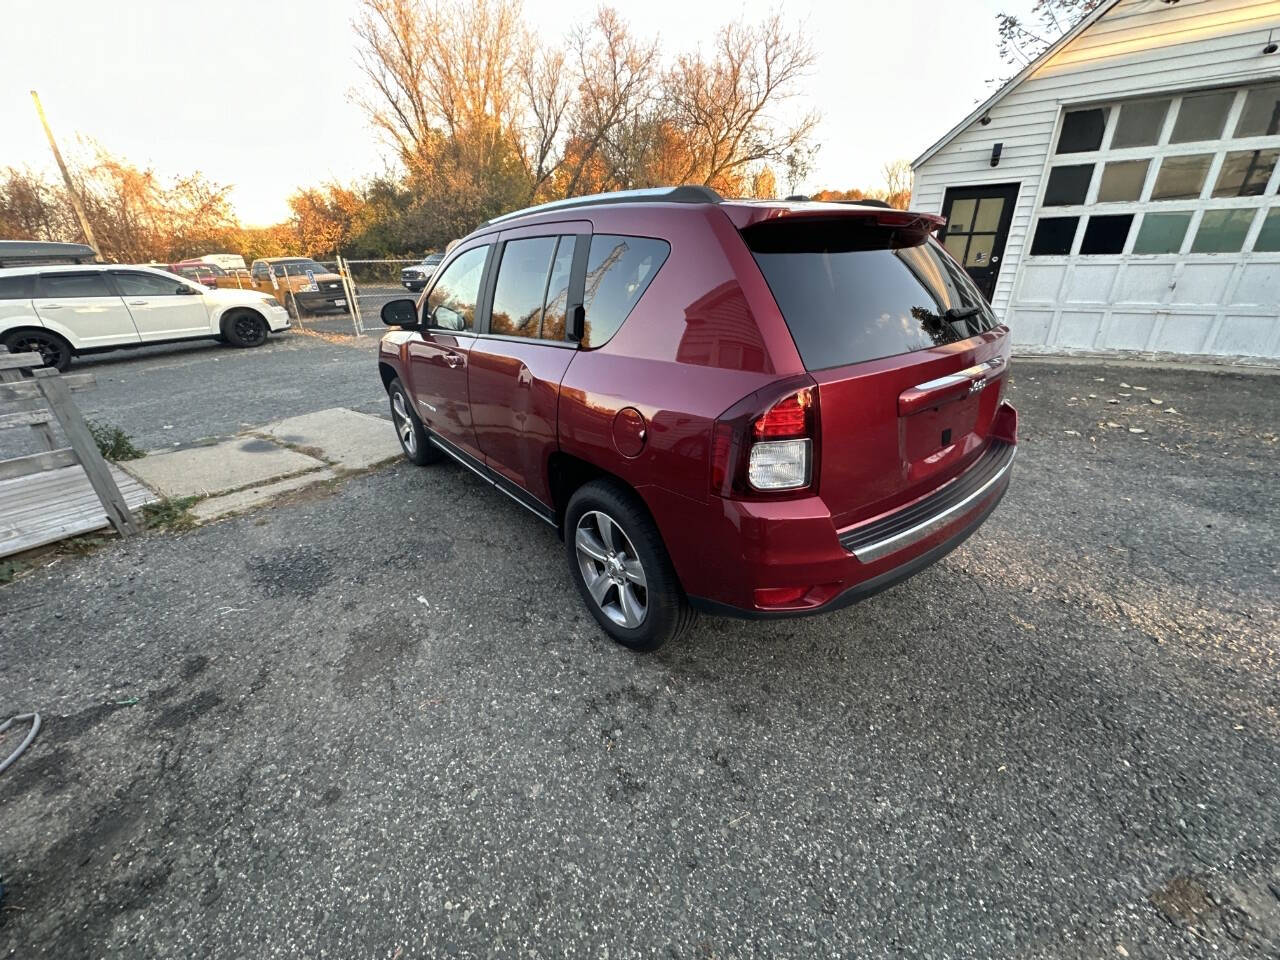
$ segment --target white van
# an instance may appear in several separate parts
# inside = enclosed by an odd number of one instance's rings
[[[179,340],[213,338],[246,348],[263,345],[269,335],[290,327],[288,314],[275,297],[251,290],[210,289],[174,274],[147,267],[92,264],[0,268],[0,346],[12,352],[39,351],[47,365],[65,371],[73,355]]]
[[[236,270],[247,270],[247,265],[244,256],[225,253],[206,254],[198,258],[202,262],[208,263],[219,267],[229,273]]]

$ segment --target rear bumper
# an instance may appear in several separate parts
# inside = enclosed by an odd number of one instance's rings
[[[739,606],[708,598],[692,596],[688,598],[693,607],[709,614],[756,620],[786,619],[827,613],[846,608],[908,579],[939,560],[958,547],[981,526],[1003,497],[1008,488],[1008,473],[982,501],[975,511],[966,515],[963,523],[959,523],[944,539],[908,560],[846,588],[826,603],[808,607],[779,609],[767,609]]]
[[[1016,445],[994,440],[978,462],[943,487],[891,513],[845,530],[837,530],[820,498],[770,503],[724,501],[724,515],[717,531],[704,531],[704,542],[724,544],[724,535],[737,537],[736,563],[703,555],[692,568],[672,551],[691,603],[698,609],[717,614],[756,619],[785,618],[823,613],[846,607],[904,580],[945,556],[978,529],[998,504],[1009,486]],[[782,591],[804,589],[801,598],[774,606],[757,602],[756,590]]]

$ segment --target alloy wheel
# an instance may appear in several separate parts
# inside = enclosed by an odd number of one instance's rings
[[[601,511],[587,511],[579,520],[573,537],[580,570],[588,591],[603,613],[618,625],[628,629],[638,628],[644,621],[648,610],[648,591],[646,574],[637,552],[629,537],[617,522]]]
[[[15,353],[30,352],[39,353],[46,367],[60,368],[65,360],[63,346],[51,338],[36,335],[23,338],[11,343],[10,351]]]
[[[415,455],[417,451],[417,443],[412,421],[406,406],[403,392],[398,391],[393,394],[391,402],[395,426],[401,442],[407,453],[411,456]]]
[[[247,343],[255,343],[262,338],[261,324],[259,320],[253,317],[241,315],[234,320],[234,329],[238,338]]]

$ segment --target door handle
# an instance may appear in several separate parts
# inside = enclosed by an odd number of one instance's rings
[[[461,365],[463,361],[463,357],[459,354],[451,352],[446,352],[444,355],[445,361],[448,366],[455,369]]]
[[[130,305],[145,305],[149,302],[145,300],[136,300],[132,301],[128,301]]]
[[[41,309],[61,309],[63,305],[56,303],[49,304],[44,304]]]

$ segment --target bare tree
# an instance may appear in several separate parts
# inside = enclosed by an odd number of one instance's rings
[[[797,87],[816,60],[807,38],[786,28],[781,14],[774,14],[758,25],[728,24],[719,31],[709,59],[698,53],[681,56],[664,78],[663,96],[690,147],[690,158],[682,181],[712,185],[727,176],[740,178],[748,166],[763,161],[779,161],[807,140],[819,120],[816,112],[804,112],[785,124],[776,116],[798,93]]]
[[[571,119],[570,139],[562,195],[570,196],[583,192],[584,180],[594,165],[598,175],[588,189],[609,189],[633,185],[637,159],[637,135],[645,136],[649,110],[658,80],[658,49],[656,41],[643,42],[633,37],[627,25],[613,8],[601,7],[589,27],[576,29],[570,37],[576,59],[576,94]]]
[[[885,189],[883,198],[890,206],[900,209],[906,209],[909,205],[913,187],[913,174],[909,161],[902,159],[897,159],[884,164],[882,170],[885,182]]]
[[[1101,0],[1036,0],[1027,19],[1006,13],[997,14],[998,51],[1004,61],[1020,69],[1031,63],[1059,37],[1097,7]]]

